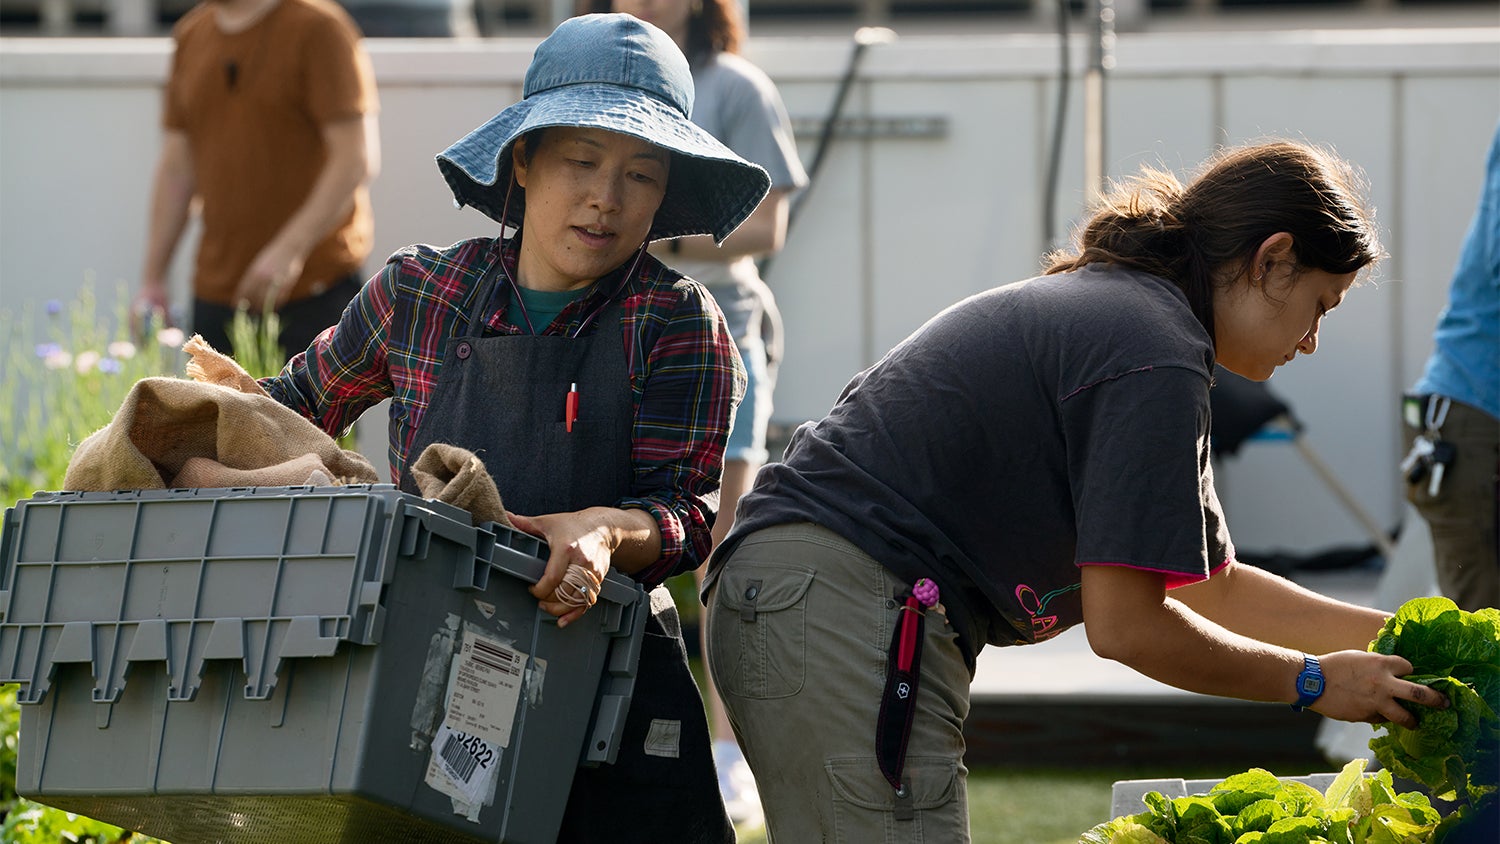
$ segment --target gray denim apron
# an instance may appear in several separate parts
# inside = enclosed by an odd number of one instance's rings
[[[589,336],[482,335],[501,281],[498,258],[477,288],[465,333],[446,341],[443,363],[430,405],[405,461],[407,467],[426,446],[437,441],[466,448],[480,457],[496,482],[506,509],[525,515],[540,515],[612,505],[630,492],[633,406],[628,366],[619,329],[622,310],[618,296],[606,304]],[[653,589],[634,693],[616,763],[577,769],[558,842],[732,842],[736,839],[719,794],[702,698],[689,669],[678,614],[666,587]],[[566,394],[576,383],[580,400],[572,433],[565,426]],[[402,490],[417,493],[408,468],[399,480]]]

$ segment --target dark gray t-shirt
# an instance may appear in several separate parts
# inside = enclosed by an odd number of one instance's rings
[[[1209,454],[1209,389],[1214,358],[1210,339],[1176,286],[1155,276],[1094,264],[1078,272],[1039,277],[977,294],[946,309],[849,383],[828,417],[798,428],[781,462],[766,466],[739,506],[737,523],[710,565],[711,577],[740,540],[755,530],[787,522],[815,522],[843,536],[904,579],[933,576],[971,663],[982,644],[1024,644],[1046,639],[1082,621],[1079,564],[1112,564],[1163,572],[1172,586],[1202,580],[1232,557],[1233,551],[1214,489]]]

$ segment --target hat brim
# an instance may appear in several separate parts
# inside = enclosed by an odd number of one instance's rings
[[[511,193],[510,209],[504,208],[512,170],[511,149],[516,139],[535,129],[564,126],[601,129],[635,137],[674,153],[667,188],[647,238],[653,240],[708,233],[721,242],[752,213],[771,187],[766,170],[743,159],[669,105],[641,90],[606,84],[578,84],[544,91],[511,106],[436,156],[438,166],[459,204],[471,206],[503,225],[521,225],[524,212],[524,191],[517,186]]]

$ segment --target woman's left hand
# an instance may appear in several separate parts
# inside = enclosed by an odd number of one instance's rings
[[[541,609],[557,617],[559,627],[564,627],[578,618],[597,601],[601,584],[610,567],[613,553],[612,532],[607,521],[591,516],[591,510],[538,516],[525,516],[513,513],[507,514],[516,528],[544,539],[552,549],[544,574],[529,590],[538,599]],[[568,578],[569,568],[583,569]]]

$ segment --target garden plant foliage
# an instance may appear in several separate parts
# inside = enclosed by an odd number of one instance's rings
[[[161,376],[184,377],[185,357],[180,350],[187,336],[178,328],[147,322],[132,333],[128,310],[129,294],[122,284],[114,293],[115,308],[103,313],[90,283],[85,285],[74,300],[23,304],[18,309],[0,308],[0,382],[6,385],[5,401],[0,402],[0,490],[5,506],[38,490],[59,490],[72,452],[83,439],[108,423],[138,379]],[[279,370],[284,356],[276,341],[280,321],[274,311],[259,319],[241,307],[228,328],[236,361],[255,377],[270,376]]]
[[[1369,650],[1407,658],[1415,670],[1406,679],[1436,688],[1448,697],[1452,706],[1440,710],[1422,706],[1409,706],[1419,720],[1416,730],[1393,724],[1384,725],[1385,734],[1372,739],[1370,747],[1379,763],[1400,776],[1423,784],[1437,799],[1456,802],[1476,810],[1495,802],[1500,773],[1500,644],[1500,610],[1488,608],[1471,613],[1460,609],[1448,598],[1428,597],[1409,600],[1391,617]]]
[[[91,286],[86,285],[77,298],[67,303],[57,300],[0,309],[0,382],[6,385],[5,401],[0,402],[0,490],[6,506],[39,490],[59,490],[74,449],[84,438],[108,423],[137,379],[182,372],[184,360],[179,350],[185,338],[181,330],[166,327],[131,336],[127,311],[123,303],[110,312],[101,312]],[[117,301],[128,302],[123,286],[116,294]]]
[[[1494,823],[1500,746],[1500,610],[1463,611],[1447,598],[1425,597],[1408,601],[1392,616],[1368,650],[1407,659],[1414,667],[1407,679],[1441,690],[1452,704],[1444,710],[1410,704],[1419,721],[1415,730],[1389,723],[1369,745],[1382,770],[1366,775],[1367,759],[1351,760],[1324,794],[1297,781],[1285,781],[1257,768],[1225,779],[1205,794],[1170,799],[1155,791],[1144,796],[1145,812],[1115,818],[1084,833],[1078,844],[1441,844],[1495,839]],[[1419,783],[1426,792],[1396,793],[1393,775]],[[1433,799],[1454,805],[1446,815],[1433,805]]]
[[[1357,759],[1349,762],[1325,793],[1297,781],[1284,781],[1267,771],[1258,768],[1226,778],[1204,795],[1170,798],[1154,791],[1144,797],[1147,810],[1139,814],[1123,816],[1088,830],[1078,844],[1427,844],[1441,821],[1427,796],[1417,793],[1396,793],[1389,770],[1365,775],[1367,760]]]

